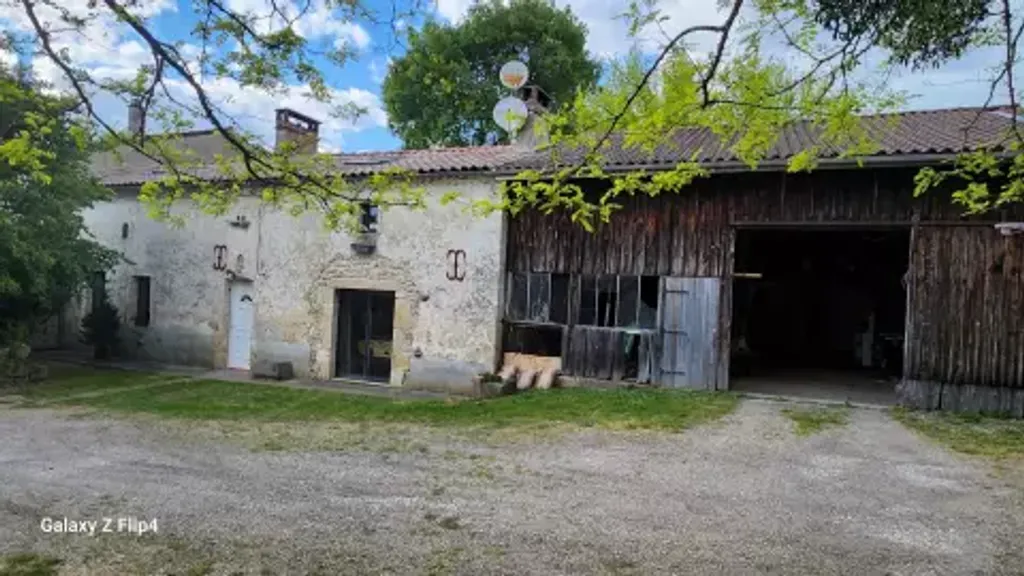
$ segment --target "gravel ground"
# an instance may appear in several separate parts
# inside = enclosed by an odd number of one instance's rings
[[[29,550],[62,556],[67,573],[464,574],[956,574],[1024,574],[1024,486],[984,461],[955,456],[913,434],[877,410],[852,410],[849,425],[806,438],[795,437],[779,403],[749,400],[723,421],[681,434],[581,431],[487,442],[427,429],[393,430],[417,441],[397,443],[407,449],[381,449],[379,443],[351,444],[344,451],[253,451],[239,443],[141,420],[114,420],[43,410],[0,410],[0,554]],[[157,536],[46,534],[39,527],[44,516],[85,520],[128,516],[159,521]]]

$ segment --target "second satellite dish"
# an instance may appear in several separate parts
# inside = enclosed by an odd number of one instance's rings
[[[504,130],[511,133],[517,131],[522,127],[526,120],[528,115],[528,110],[525,103],[521,99],[514,97],[506,97],[499,101],[494,108],[492,113],[494,121]]]
[[[514,60],[504,64],[499,71],[499,75],[502,85],[509,89],[514,90],[518,89],[525,85],[529,77],[529,72],[527,66],[522,62]]]

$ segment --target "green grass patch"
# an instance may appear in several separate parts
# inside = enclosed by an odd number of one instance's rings
[[[66,399],[57,403],[114,411],[151,414],[166,418],[206,420],[239,420],[273,422],[330,422],[378,422],[495,427],[516,426],[537,426],[558,422],[582,426],[601,426],[610,428],[679,430],[716,419],[731,412],[739,401],[734,395],[724,393],[659,390],[610,390],[560,389],[482,400],[424,400],[400,401],[384,398],[239,382],[211,381],[187,381],[135,390],[115,390],[108,386],[105,394]],[[99,389],[101,383],[89,383]]]
[[[785,409],[781,412],[795,423],[795,433],[800,436],[808,436],[822,431],[828,428],[839,427],[847,424],[849,416],[848,408],[843,407],[822,407],[818,408],[801,408]]]
[[[1024,421],[974,415],[939,412],[921,412],[895,407],[892,411],[894,418],[906,426],[925,436],[961,453],[997,458],[1024,458]]]
[[[180,376],[117,370],[107,370],[73,366],[58,365],[51,367],[49,377],[43,381],[31,383],[18,388],[17,393],[30,403],[53,401],[70,396],[103,393],[128,388],[151,385],[181,379]]]
[[[58,567],[61,562],[56,558],[30,553],[24,553],[0,556],[0,576],[52,576],[58,574]]]

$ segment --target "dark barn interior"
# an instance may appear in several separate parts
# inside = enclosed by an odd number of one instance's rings
[[[891,394],[902,371],[906,308],[905,276],[908,269],[910,230],[739,229],[736,239],[731,336],[731,373],[736,389],[772,387],[772,382],[784,376],[787,386],[794,389],[804,382],[820,396],[823,384],[841,387],[843,395],[871,395],[875,401]]]
[[[337,332],[335,343],[335,377],[370,381],[387,381],[391,368],[391,355],[395,292],[349,290],[336,290]]]

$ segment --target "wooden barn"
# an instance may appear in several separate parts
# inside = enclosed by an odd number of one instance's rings
[[[902,403],[927,409],[978,410],[1024,416],[1024,236],[1005,233],[995,225],[1024,219],[1004,212],[969,218],[940,191],[913,198],[913,177],[922,165],[937,165],[961,152],[997,142],[1009,124],[1010,116],[1002,110],[959,109],[899,114],[896,118],[864,118],[881,150],[859,164],[827,152],[812,173],[785,173],[786,157],[815,143],[813,131],[797,125],[786,132],[758,171],[748,170],[707,134],[682,134],[678,144],[647,154],[615,149],[607,154],[608,170],[658,170],[697,153],[713,174],[679,193],[618,199],[625,207],[591,234],[570,221],[567,214],[522,213],[508,222],[504,352],[557,358],[563,374],[579,379],[658,384],[662,386],[822,396],[875,403]],[[598,193],[607,183],[594,180],[585,184]]]

